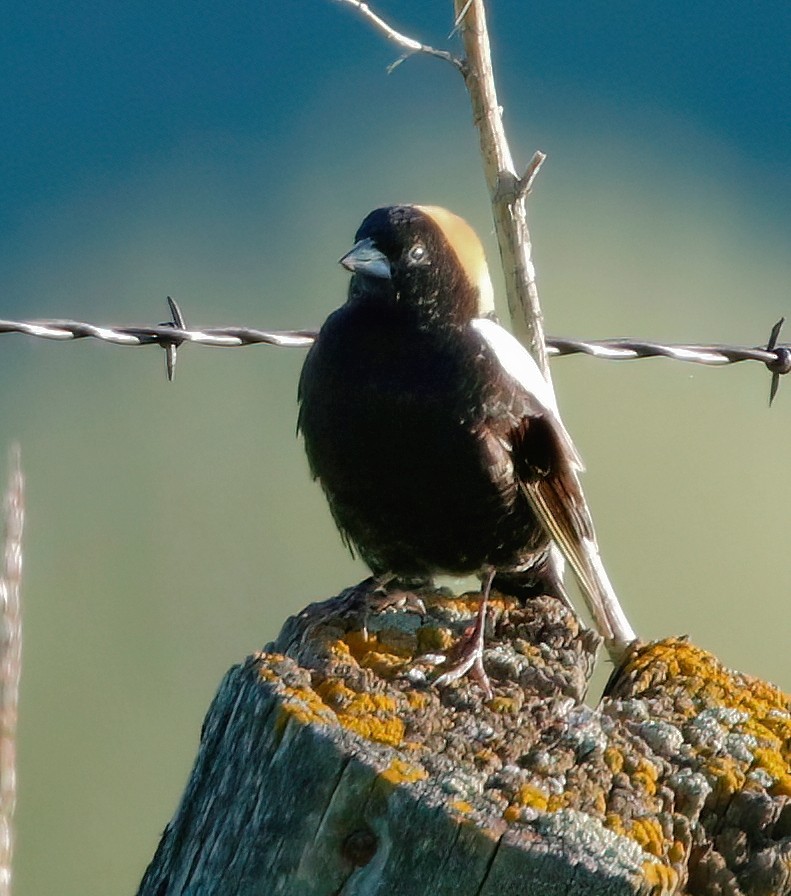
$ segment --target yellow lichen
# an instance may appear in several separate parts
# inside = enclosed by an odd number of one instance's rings
[[[324,725],[328,724],[327,707],[313,690],[306,688],[284,688],[282,700],[275,723],[276,729],[280,735],[289,719],[293,719],[304,725],[315,724]]]
[[[469,802],[462,800],[455,800],[450,803],[451,809],[464,815],[469,815],[474,811],[474,807]]]
[[[317,686],[317,693],[336,714],[340,725],[367,739],[393,746],[400,746],[404,737],[405,724],[398,714],[398,705],[395,698],[381,694],[359,693],[349,688],[339,680],[327,679]]]
[[[679,880],[678,874],[672,867],[658,862],[647,861],[642,864],[643,878],[644,883],[651,887],[651,896],[669,896],[676,893]]]
[[[450,649],[455,640],[452,633],[449,629],[430,625],[424,625],[417,631],[417,644],[416,653],[421,654],[433,652],[444,652]]]
[[[390,764],[387,769],[380,774],[380,779],[394,785],[410,783],[425,779],[428,773],[422,767],[408,763],[400,759],[394,759]]]
[[[431,702],[431,697],[428,692],[414,690],[410,690],[405,692],[404,696],[410,709],[416,712],[419,712],[427,708]]]
[[[666,841],[660,824],[656,818],[643,817],[635,819],[626,831],[627,836],[637,842],[646,852],[659,858],[664,856],[670,844]]]
[[[542,811],[546,811],[548,803],[548,796],[544,790],[533,784],[528,783],[521,786],[516,796],[519,804]]]
[[[650,762],[643,757],[639,763],[638,768],[630,775],[631,779],[635,786],[645,794],[651,796],[655,795],[657,787],[658,773],[658,769]]]
[[[568,806],[569,794],[563,791],[562,793],[549,795],[547,801],[546,812],[556,812]]]
[[[487,702],[487,706],[494,712],[501,715],[507,714],[512,715],[516,715],[519,711],[521,707],[521,702],[509,697],[497,696]]]
[[[503,812],[502,818],[508,823],[512,824],[520,820],[521,816],[521,808],[511,804]]]
[[[788,764],[784,759],[779,750],[766,747],[758,747],[753,752],[755,766],[765,771],[771,776],[776,779],[780,779],[788,775],[789,771]]]
[[[604,791],[600,790],[595,794],[594,803],[594,807],[597,814],[603,817],[606,811],[606,795]]]
[[[713,785],[712,798],[716,807],[724,806],[730,799],[732,795],[743,788],[745,780],[745,774],[740,764],[735,760],[729,757],[714,757],[706,766],[705,770]]]
[[[667,853],[667,857],[673,864],[680,865],[686,861],[687,855],[687,848],[682,841],[675,840],[668,849]]]
[[[610,746],[605,749],[603,756],[605,762],[610,771],[614,774],[616,774],[622,771],[624,763],[624,757],[622,752],[613,747]]]
[[[771,795],[776,796],[782,796],[791,797],[791,774],[784,774],[778,778],[770,790]]]
[[[376,673],[379,678],[390,679],[403,670],[408,661],[401,658],[391,653],[386,653],[370,651],[359,658],[359,663],[361,667],[370,669]]]
[[[378,639],[363,631],[351,631],[346,633],[343,638],[335,642],[337,651],[340,652],[345,648],[349,654],[359,661],[359,658],[367,653],[372,649],[376,648],[378,644]]]

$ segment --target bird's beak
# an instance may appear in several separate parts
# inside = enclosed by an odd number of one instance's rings
[[[375,247],[372,238],[366,238],[357,242],[348,253],[339,259],[339,263],[351,272],[357,272],[381,279],[391,279],[390,263],[385,255]]]

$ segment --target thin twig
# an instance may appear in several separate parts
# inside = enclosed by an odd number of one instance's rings
[[[407,36],[398,31],[372,10],[367,3],[360,0],[336,0],[356,9],[364,18],[389,40],[397,44],[406,53],[387,68],[391,73],[400,63],[413,54],[423,54],[449,62],[463,75],[465,71],[465,62],[447,51],[439,50]]]
[[[532,189],[535,180],[546,158],[546,154],[540,151],[536,151],[522,176],[517,183],[517,196],[523,201],[527,199]]]
[[[24,520],[24,484],[20,463],[20,453],[17,445],[11,449],[9,480],[4,503],[4,530],[2,564],[0,579],[0,896],[11,896],[13,845],[13,819],[16,803],[16,737],[21,659],[22,630],[20,604],[20,590],[22,566],[22,536]]]

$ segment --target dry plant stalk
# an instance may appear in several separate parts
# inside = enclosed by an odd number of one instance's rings
[[[14,446],[11,451],[9,479],[4,504],[4,531],[2,565],[0,580],[0,896],[11,896],[13,839],[13,819],[16,802],[16,739],[21,658],[22,627],[20,605],[20,590],[22,567],[22,538],[24,519],[24,479],[21,471],[19,446]]]

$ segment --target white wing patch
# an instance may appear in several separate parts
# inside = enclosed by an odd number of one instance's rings
[[[503,369],[507,374],[535,397],[553,420],[568,450],[571,463],[577,470],[584,470],[584,465],[561,419],[554,394],[531,355],[517,339],[497,323],[487,318],[479,318],[472,321],[472,326],[481,336],[494,353]]]

